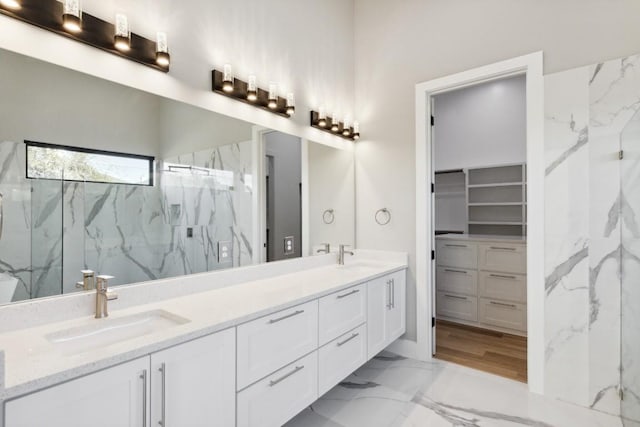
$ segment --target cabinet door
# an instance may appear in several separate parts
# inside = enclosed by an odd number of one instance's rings
[[[368,282],[367,289],[367,306],[368,304],[367,315],[368,359],[370,359],[386,347],[386,320],[389,309],[390,295],[390,285],[388,277],[384,276]]]
[[[391,300],[389,310],[387,314],[386,325],[387,330],[386,335],[386,345],[390,344],[405,333],[406,327],[405,293],[406,283],[406,271],[402,270],[391,275],[387,276],[391,283]]]
[[[234,425],[235,421],[235,330],[231,328],[151,355],[151,396],[152,426],[177,427],[183,426],[196,427],[225,427]]]
[[[133,427],[150,427],[149,412],[149,357],[145,357],[92,374],[7,402],[5,406],[6,427],[37,427],[41,426],[54,427]]]

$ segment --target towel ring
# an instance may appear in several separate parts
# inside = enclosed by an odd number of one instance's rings
[[[387,208],[383,208],[376,211],[375,218],[376,223],[377,223],[382,226],[386,225],[390,222],[391,218],[391,214],[389,210]],[[385,218],[381,220],[380,218],[382,213],[387,218]]]
[[[323,219],[324,224],[331,224],[333,223],[335,219],[334,210],[332,209],[328,209],[323,212],[322,220]]]

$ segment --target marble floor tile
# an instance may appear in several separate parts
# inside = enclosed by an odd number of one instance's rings
[[[308,408],[288,423],[285,427],[313,427],[317,426],[336,427],[504,427],[526,426],[537,427],[622,427],[621,419],[613,416],[542,396],[529,393],[526,384],[438,360],[423,362],[383,352],[315,402]]]

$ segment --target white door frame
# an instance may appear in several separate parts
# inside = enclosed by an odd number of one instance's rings
[[[431,319],[434,315],[432,308],[431,283],[432,268],[430,255],[432,250],[431,193],[430,187],[433,174],[431,157],[431,128],[430,124],[431,108],[431,97],[436,94],[515,74],[526,74],[527,156],[527,170],[528,204],[527,208],[528,236],[527,242],[528,354],[528,382],[530,391],[542,394],[544,390],[544,191],[545,164],[544,159],[544,99],[543,56],[542,51],[526,55],[422,83],[416,84],[416,278],[417,348],[415,352],[417,357],[426,360],[431,359],[432,337]]]

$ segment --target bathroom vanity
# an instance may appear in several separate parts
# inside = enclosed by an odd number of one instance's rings
[[[149,283],[116,288],[121,297],[110,306],[110,317],[99,320],[87,315],[94,297],[90,292],[22,303],[0,308],[0,317],[17,322],[35,312],[41,313],[35,325],[26,320],[23,328],[0,334],[0,346],[4,355],[2,391],[5,427],[59,426],[69,427],[92,426],[280,426],[405,333],[406,254],[359,250],[342,265],[336,265],[336,253],[307,258],[165,280],[160,284]]]

